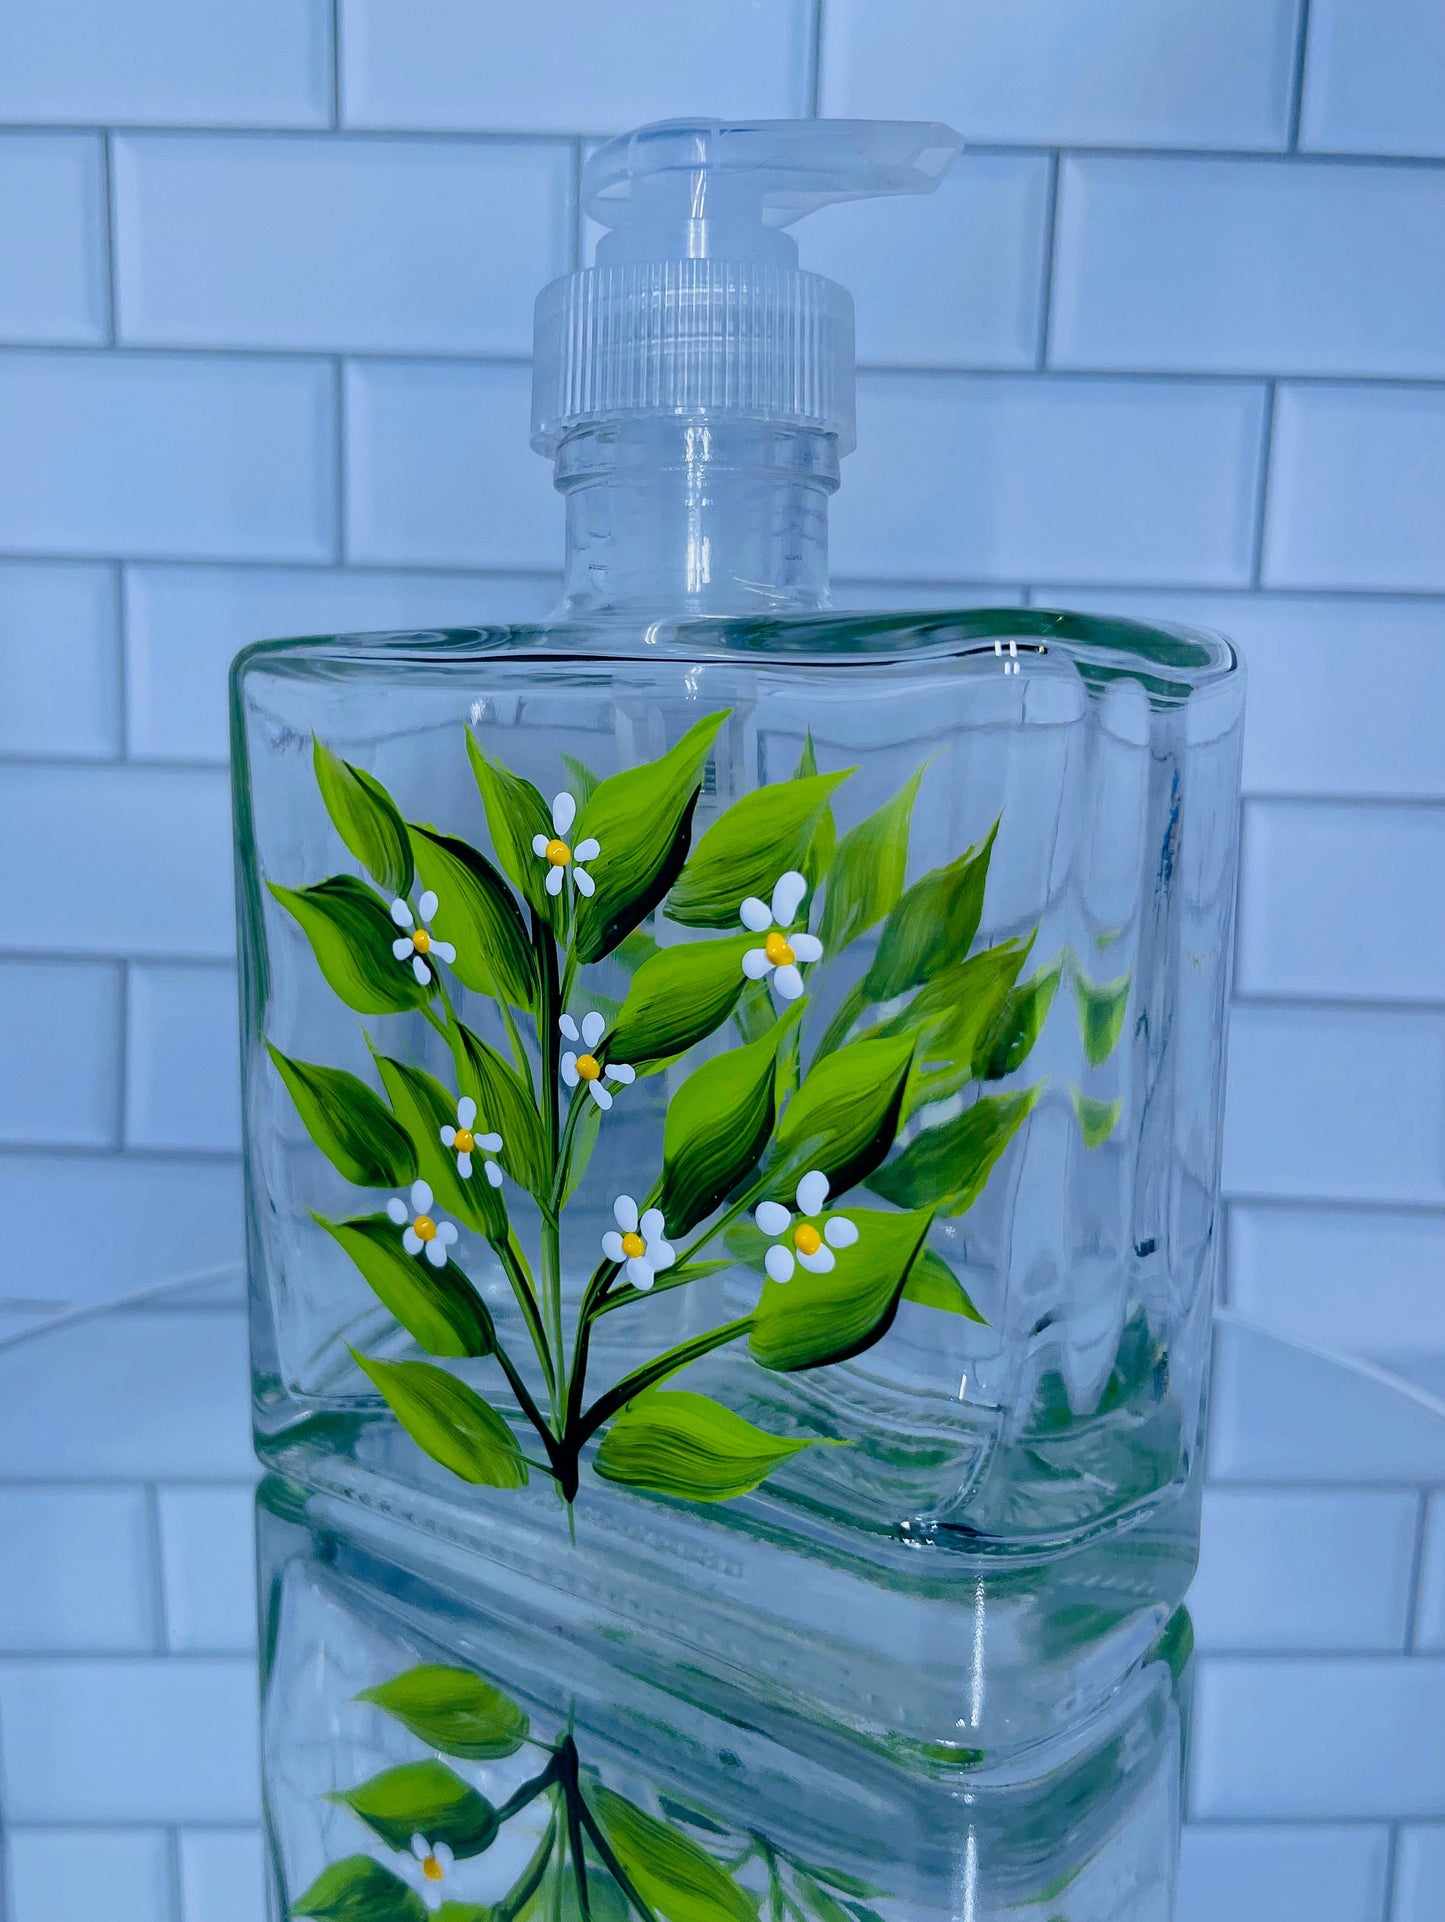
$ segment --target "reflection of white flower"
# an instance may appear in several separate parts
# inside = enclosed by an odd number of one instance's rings
[[[790,934],[785,932],[798,917],[807,888],[806,878],[794,869],[783,874],[775,885],[770,904],[751,896],[742,902],[740,913],[743,926],[754,933],[767,933],[763,946],[745,952],[741,967],[749,979],[760,980],[771,975],[775,987],[783,1000],[797,1000],[805,990],[799,963],[813,963],[823,958],[823,944],[806,930]]]
[[[415,978],[422,985],[430,983],[432,972],[423,957],[430,954],[450,964],[455,961],[455,949],[452,944],[435,939],[424,925],[416,926],[411,908],[405,899],[398,897],[391,903],[390,916],[396,926],[407,931],[392,943],[393,956],[399,961],[410,961]],[[438,897],[434,891],[426,890],[419,896],[418,907],[422,923],[428,922],[435,916],[438,906]]]
[[[606,1020],[600,1012],[592,1011],[584,1016],[580,1025],[569,1015],[561,1015],[558,1027],[564,1038],[581,1044],[583,1052],[570,1051],[563,1053],[559,1064],[562,1079],[570,1089],[585,1082],[593,1099],[605,1112],[613,1103],[613,1093],[603,1084],[606,1079],[622,1085],[630,1085],[636,1078],[635,1068],[625,1064],[600,1062],[594,1051],[606,1030]]]
[[[626,1195],[618,1197],[614,1205],[614,1215],[619,1231],[610,1231],[603,1236],[602,1246],[607,1259],[625,1267],[626,1279],[640,1291],[650,1291],[657,1273],[671,1266],[676,1258],[674,1248],[665,1240],[665,1225],[662,1211],[652,1207],[640,1215],[635,1200]]]
[[[452,1222],[435,1220],[430,1213],[433,1203],[433,1192],[424,1180],[416,1180],[410,1190],[410,1209],[400,1197],[394,1197],[386,1204],[390,1220],[403,1229],[402,1242],[407,1253],[415,1257],[425,1251],[426,1258],[432,1266],[440,1268],[447,1263],[449,1246],[458,1238],[458,1228]]]
[[[562,891],[565,877],[569,872],[576,888],[585,896],[592,896],[596,883],[583,866],[600,854],[600,843],[591,836],[571,847],[565,838],[576,816],[576,801],[570,794],[564,791],[555,796],[552,805],[552,837],[539,833],[533,837],[533,852],[549,865],[545,885],[549,895],[558,896]]]
[[[769,1276],[779,1284],[791,1280],[796,1264],[813,1273],[826,1273],[836,1265],[833,1250],[853,1245],[860,1234],[855,1224],[842,1215],[830,1216],[820,1232],[811,1219],[819,1215],[827,1202],[829,1186],[827,1176],[818,1169],[804,1174],[796,1191],[796,1206],[804,1219],[794,1226],[792,1212],[776,1201],[765,1201],[754,1211],[758,1228],[775,1243],[767,1252],[764,1263]]]
[[[443,1842],[430,1843],[418,1832],[411,1839],[411,1853],[416,1865],[412,1878],[428,1910],[433,1911],[439,1910],[446,1899],[444,1884],[454,1865],[454,1852]]]
[[[464,1179],[470,1178],[473,1170],[472,1150],[480,1149],[491,1155],[499,1152],[503,1146],[502,1137],[496,1133],[474,1133],[478,1104],[470,1097],[462,1097],[457,1103],[457,1126],[445,1125],[440,1130],[440,1139],[443,1145],[454,1150],[457,1157],[457,1172]],[[497,1163],[483,1155],[483,1168],[486,1179],[494,1188],[502,1185],[502,1171]]]

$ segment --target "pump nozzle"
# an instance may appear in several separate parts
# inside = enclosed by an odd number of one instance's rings
[[[788,226],[815,209],[840,200],[933,190],[961,148],[962,139],[947,127],[927,123],[811,120],[728,124],[700,121],[659,123],[612,140],[591,156],[583,175],[586,211],[609,230],[598,244],[595,266],[552,283],[537,299],[532,444],[550,454],[573,429],[613,419],[659,417],[710,423],[745,420],[811,428],[835,436],[841,453],[853,446],[853,320],[851,296],[833,281],[802,271]]]

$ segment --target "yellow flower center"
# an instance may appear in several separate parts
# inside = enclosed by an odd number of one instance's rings
[[[592,1054],[582,1054],[576,1062],[577,1073],[582,1080],[592,1082],[600,1078],[603,1071],[602,1066]]]
[[[571,861],[573,855],[568,845],[559,838],[554,838],[548,842],[544,857],[552,866],[563,867]]]
[[[435,1855],[429,1853],[423,1858],[421,1866],[424,1878],[430,1881],[439,1882],[444,1879],[444,1870],[442,1865]]]
[[[436,1238],[437,1232],[437,1225],[431,1218],[425,1215],[419,1215],[413,1223],[413,1231],[422,1242],[429,1242]]]
[[[454,1148],[460,1154],[470,1154],[475,1144],[475,1140],[473,1132],[467,1129],[457,1129],[454,1139]]]
[[[645,1254],[645,1244],[641,1235],[634,1231],[624,1234],[621,1239],[621,1244],[625,1255],[630,1258],[639,1258]]]
[[[796,958],[794,950],[781,932],[774,930],[767,937],[765,944],[765,952],[770,962],[776,967],[780,967],[793,964]]]
[[[428,952],[431,946],[431,937],[425,929],[419,929],[412,934],[412,944],[417,953],[424,955]]]
[[[811,1256],[817,1252],[822,1244],[822,1238],[817,1229],[810,1224],[805,1223],[798,1226],[794,1231],[793,1238],[795,1246],[800,1253]]]

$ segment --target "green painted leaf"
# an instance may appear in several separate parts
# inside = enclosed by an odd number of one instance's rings
[[[450,1259],[442,1268],[435,1268],[423,1257],[412,1257],[403,1249],[401,1228],[384,1213],[339,1222],[313,1217],[347,1252],[382,1303],[427,1354],[453,1358],[486,1356],[495,1350],[495,1332],[489,1311],[463,1271]]]
[[[689,941],[661,949],[638,968],[606,1046],[608,1057],[634,1066],[679,1055],[718,1028],[733,1011],[747,983],[741,967],[744,954],[757,943],[757,935],[743,934],[710,941]]]
[[[495,1912],[493,1906],[463,1902],[444,1901],[439,1908],[431,1912],[431,1922],[493,1922]]]
[[[498,865],[530,904],[550,924],[557,907],[544,888],[548,865],[533,852],[533,839],[539,833],[550,839],[553,833],[550,805],[530,782],[514,774],[498,759],[487,754],[468,730],[467,739],[468,754],[481,796]]]
[[[361,1187],[401,1186],[417,1177],[417,1160],[410,1139],[375,1092],[357,1077],[344,1070],[290,1059],[267,1041],[267,1051],[290,1094],[309,1135],[346,1180]]]
[[[1025,1090],[981,1098],[956,1117],[920,1132],[895,1161],[878,1170],[867,1183],[875,1192],[903,1207],[932,1207],[946,1215],[962,1215],[976,1201],[998,1161],[1032,1111],[1042,1091],[1042,1083]]]
[[[762,1366],[786,1373],[840,1362],[867,1350],[883,1337],[894,1320],[899,1299],[933,1218],[929,1209],[897,1214],[872,1209],[828,1210],[852,1221],[859,1231],[858,1242],[837,1252],[835,1268],[827,1274],[813,1274],[798,1267],[788,1283],[765,1281],[749,1342],[750,1352]]]
[[[593,1465],[605,1480],[697,1501],[727,1501],[754,1490],[779,1466],[812,1443],[812,1438],[785,1438],[769,1434],[707,1396],[684,1390],[654,1390],[629,1404],[608,1427]]]
[[[782,873],[802,868],[820,818],[833,792],[850,771],[833,774],[805,776],[759,788],[741,797],[706,830],[694,849],[666,904],[667,915],[684,925],[715,928],[737,926],[742,902],[751,895],[767,900]]]
[[[601,850],[589,868],[596,885],[593,896],[579,898],[575,928],[575,949],[582,962],[594,962],[612,951],[660,902],[680,873],[689,848],[692,816],[709,753],[730,709],[701,718],[672,749],[656,760],[602,780],[582,810],[576,828],[576,839],[596,838]]]
[[[1109,1101],[1091,1098],[1074,1087],[1072,1094],[1074,1109],[1082,1140],[1086,1149],[1093,1150],[1103,1145],[1113,1134],[1118,1124],[1123,1108],[1122,1097]]]
[[[511,1699],[472,1671],[443,1665],[420,1665],[358,1694],[357,1699],[378,1706],[429,1747],[458,1758],[475,1761],[503,1759],[519,1750],[529,1734],[528,1716]]]
[[[826,953],[834,953],[876,925],[897,908],[904,886],[912,813],[922,775],[921,767],[889,802],[842,837],[830,866],[820,936]]]
[[[514,1069],[499,1054],[469,1028],[460,1025],[459,1030],[463,1060],[462,1091],[478,1102],[478,1129],[498,1132],[504,1143],[497,1157],[505,1171],[536,1197],[543,1197],[550,1188],[549,1158],[541,1121],[528,1089]]]
[[[995,1023],[976,1050],[973,1066],[975,1079],[998,1080],[1015,1071],[1027,1058],[1036,1043],[1050,1012],[1061,975],[1061,964],[1056,961],[1010,992]]]
[[[1109,1059],[1118,1044],[1123,1026],[1132,978],[1126,975],[1110,983],[1095,984],[1076,974],[1073,980],[1080,1027],[1086,1058],[1092,1066],[1099,1067]]]
[[[708,1215],[757,1164],[773,1131],[777,1049],[786,1028],[779,1022],[758,1041],[704,1062],[679,1086],[668,1107],[665,1123],[663,1176],[659,1200],[669,1236],[683,1236]]]
[[[757,1922],[758,1899],[740,1887],[719,1864],[686,1835],[602,1786],[589,1791],[588,1802],[621,1866],[643,1899],[669,1922]]]
[[[399,962],[392,954],[392,941],[398,936],[385,901],[356,877],[336,876],[300,891],[267,882],[271,894],[299,923],[331,988],[346,1005],[363,1014],[384,1014],[421,1008],[433,990],[417,982],[408,961]]]
[[[770,1164],[770,1192],[788,1190],[782,1197],[791,1205],[791,1183],[803,1173],[817,1168],[829,1176],[832,1193],[839,1196],[872,1173],[886,1157],[895,1139],[912,1058],[912,1037],[901,1036],[857,1041],[815,1063],[778,1123]]]
[[[350,1790],[329,1793],[325,1799],[350,1809],[393,1849],[410,1852],[413,1835],[421,1834],[429,1844],[445,1843],[460,1860],[486,1851],[498,1832],[497,1813],[492,1804],[439,1760],[429,1758],[391,1768]]]
[[[327,1866],[290,1909],[291,1916],[317,1918],[324,1922],[427,1922],[427,1911],[419,1894],[397,1875],[369,1855],[354,1855]]]
[[[314,736],[313,741],[313,766],[323,801],[343,843],[383,890],[393,897],[404,896],[412,884],[413,868],[411,845],[402,818],[386,789],[369,773],[342,760]]]
[[[989,866],[998,826],[997,821],[983,842],[944,867],[930,871],[906,890],[886,920],[865,984],[869,1000],[886,1002],[965,958],[981,923]]]
[[[836,852],[838,838],[836,822],[831,804],[826,802],[819,816],[801,867],[811,892],[827,873]],[[815,776],[818,772],[814,743],[810,729],[806,735],[803,749],[794,775],[794,779]]]
[[[580,813],[601,783],[601,777],[585,763],[575,756],[564,753],[558,756],[566,772],[568,790],[572,793]]]
[[[502,1416],[465,1383],[445,1370],[421,1361],[386,1362],[351,1351],[358,1364],[382,1393],[401,1425],[424,1452],[466,1482],[508,1489],[526,1485],[530,1474],[516,1438]]]
[[[464,986],[528,1010],[535,1006],[537,991],[535,960],[524,920],[500,874],[484,856],[465,842],[414,824],[410,828],[417,866],[425,886],[436,893],[439,905],[429,924],[432,933],[457,949],[451,971]]]
[[[989,948],[944,971],[918,989],[909,1002],[887,1022],[869,1032],[874,1035],[913,1034],[916,1038],[914,1070],[905,1099],[905,1116],[953,1094],[974,1078],[974,1057],[981,1050],[983,1036],[994,1032],[1033,943],[1031,937]]]
[[[433,1190],[436,1208],[443,1215],[453,1215],[491,1239],[506,1232],[506,1208],[501,1194],[490,1186],[483,1170],[481,1153],[474,1156],[472,1176],[464,1180],[458,1172],[456,1154],[440,1141],[442,1126],[456,1126],[457,1099],[434,1077],[411,1064],[376,1053],[375,1062],[396,1118],[416,1148],[419,1172]],[[479,1109],[477,1132],[488,1131],[493,1125]]]
[[[910,1270],[902,1292],[902,1299],[921,1305],[956,1314],[980,1324],[989,1325],[948,1263],[930,1247],[925,1246],[919,1253]]]

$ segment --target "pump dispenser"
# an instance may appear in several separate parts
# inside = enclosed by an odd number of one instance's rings
[[[1028,608],[829,612],[826,504],[855,438],[850,295],[799,266],[793,223],[836,200],[933,190],[962,145],[948,128],[883,122],[696,122],[648,127],[598,149],[583,176],[597,259],[539,295],[532,435],[567,502],[564,602],[545,622],[258,643],[232,669],[257,1447],[292,1490],[402,1565],[417,1542],[464,1587],[483,1565],[520,1610],[555,1615],[598,1673],[645,1670],[663,1692],[737,1691],[803,1725],[935,1771],[1044,1766],[1063,1724],[1126,1700],[1193,1572],[1212,1293],[1243,677],[1229,643],[1207,633]]]

